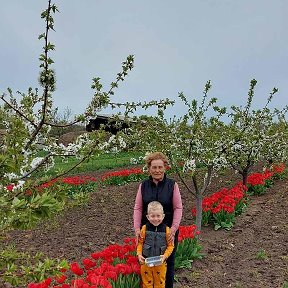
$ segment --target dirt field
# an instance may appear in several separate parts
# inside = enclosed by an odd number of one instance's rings
[[[201,234],[201,243],[205,257],[194,262],[192,269],[177,270],[178,283],[174,287],[200,287],[223,288],[227,287],[258,288],[287,288],[288,276],[288,180],[282,181],[278,180],[264,195],[251,197],[251,203],[246,212],[237,218],[236,225],[229,231],[220,230],[214,231],[213,227],[204,227]],[[49,223],[41,226],[34,230],[10,232],[7,236],[7,240],[5,244],[14,243],[19,250],[32,251],[42,251],[49,257],[65,258],[70,261],[80,261],[91,253],[106,247],[110,244],[117,242],[122,243],[122,239],[133,234],[133,223],[132,218],[134,201],[136,194],[138,183],[133,183],[125,186],[101,188],[93,193],[87,205],[69,210]],[[181,189],[184,207],[182,225],[189,225],[193,223],[191,212],[194,202],[193,197],[175,177]],[[209,193],[216,192],[219,188],[228,187],[241,180],[232,172],[213,180],[214,184],[209,187]]]

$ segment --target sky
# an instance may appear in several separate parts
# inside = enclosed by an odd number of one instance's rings
[[[245,105],[251,78],[258,81],[255,92],[254,108],[262,108],[274,86],[279,89],[270,107],[280,108],[288,104],[288,0],[282,0],[156,0],[139,1],[135,0],[90,0],[74,1],[54,0],[60,12],[54,16],[56,32],[50,32],[50,40],[57,48],[50,55],[55,62],[53,66],[56,72],[57,88],[53,95],[55,107],[62,111],[69,108],[73,114],[79,114],[84,112],[94,92],[91,88],[92,78],[100,77],[105,89],[109,89],[127,56],[135,55],[135,66],[126,79],[119,86],[111,100],[117,102],[158,100],[168,98],[177,102],[175,106],[167,109],[166,117],[180,116],[186,111],[177,94],[182,91],[190,102],[194,99],[201,101],[205,84],[209,79],[213,85],[208,97],[216,97],[220,106]],[[0,31],[1,42],[0,57],[1,68],[0,89],[1,96],[9,86],[14,91],[26,92],[29,87],[38,87],[39,63],[38,57],[44,44],[38,40],[38,35],[44,32],[45,24],[39,15],[47,6],[48,0],[12,0],[1,3]],[[148,111],[140,110],[138,114],[152,114],[156,111],[152,109]]]

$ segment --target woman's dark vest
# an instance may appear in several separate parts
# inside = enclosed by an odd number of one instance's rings
[[[143,247],[143,255],[145,258],[148,257],[158,256],[163,255],[167,247],[166,232],[166,227],[168,226],[162,223],[158,226],[156,227],[150,223],[148,222],[146,225],[146,233],[144,242]]]
[[[141,225],[142,227],[147,221],[147,207],[149,203],[153,201],[157,201],[161,203],[164,209],[165,219],[164,217],[163,223],[170,227],[172,226],[173,218],[173,197],[174,187],[175,181],[169,178],[167,178],[165,173],[163,180],[159,181],[157,185],[153,182],[151,175],[149,179],[142,181],[141,188],[143,205]]]

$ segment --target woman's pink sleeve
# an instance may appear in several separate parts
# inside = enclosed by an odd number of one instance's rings
[[[177,183],[175,181],[173,196],[173,207],[174,213],[172,227],[173,227],[177,230],[178,230],[182,217],[182,215],[183,209],[181,196],[179,187]]]
[[[141,224],[142,213],[143,207],[142,195],[141,188],[141,183],[138,188],[138,189],[135,201],[134,210],[133,218],[134,220],[134,228],[136,231],[136,229],[140,228]]]

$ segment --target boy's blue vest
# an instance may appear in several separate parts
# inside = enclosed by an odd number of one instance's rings
[[[158,256],[163,255],[167,247],[166,234],[166,227],[168,226],[162,223],[158,226],[157,227],[148,222],[146,225],[146,233],[144,242],[143,247],[143,255],[145,258],[148,257]]]

